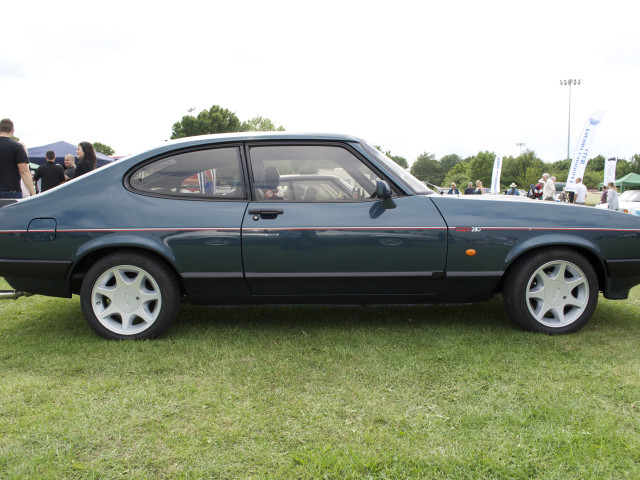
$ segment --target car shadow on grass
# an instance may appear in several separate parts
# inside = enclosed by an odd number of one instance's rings
[[[193,331],[204,331],[231,327],[246,330],[295,330],[308,332],[312,330],[378,328],[391,329],[408,327],[434,329],[442,328],[475,329],[491,328],[511,330],[516,328],[508,318],[501,302],[496,299],[481,304],[448,306],[435,305],[335,306],[319,305],[297,306],[266,306],[208,307],[183,305],[177,320],[171,328],[172,335],[189,335]]]
[[[291,332],[297,333],[335,329],[349,330],[379,328],[390,330],[397,329],[417,329],[432,332],[455,330],[459,333],[464,332],[490,331],[508,333],[523,331],[511,321],[505,311],[502,301],[499,297],[482,303],[459,305],[394,305],[374,306],[370,305],[338,306],[319,305],[299,306],[228,306],[214,307],[183,304],[176,320],[167,333],[171,338],[184,338],[219,332],[230,328],[258,332],[274,331],[274,333]],[[2,308],[4,335],[31,334],[48,338],[75,339],[99,338],[89,329],[80,309],[79,299],[76,295],[70,300],[35,296],[11,302],[8,308]],[[640,335],[640,324],[637,320],[639,307],[637,298],[626,301],[608,301],[601,297],[593,317],[580,332],[611,330]]]

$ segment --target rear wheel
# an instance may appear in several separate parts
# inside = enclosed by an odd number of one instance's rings
[[[527,330],[552,334],[572,333],[582,328],[592,315],[597,304],[598,296],[598,281],[593,267],[583,256],[572,250],[563,248],[550,248],[535,252],[512,265],[506,275],[503,296],[508,313],[513,320]]]
[[[144,339],[157,337],[166,331],[177,315],[180,298],[180,287],[174,273],[166,263],[149,254],[123,251],[106,256],[91,267],[83,281],[81,289],[81,304],[83,313],[90,327],[102,337],[109,339]]]

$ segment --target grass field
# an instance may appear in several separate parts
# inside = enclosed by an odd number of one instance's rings
[[[0,478],[5,479],[317,479],[505,479],[640,478],[640,288],[636,287],[628,301],[602,300],[589,324],[575,335],[548,336],[523,332],[509,323],[500,300],[460,307],[314,307],[214,308],[185,306],[168,335],[152,342],[108,342],[94,335],[82,319],[77,296],[71,300],[36,297],[0,302]]]

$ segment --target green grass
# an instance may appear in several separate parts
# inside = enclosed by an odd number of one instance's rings
[[[288,307],[214,308],[185,306],[169,334],[153,342],[108,342],[93,334],[82,318],[78,301],[39,297],[0,302],[0,479],[46,478],[95,479],[278,479],[430,479],[497,479],[640,478],[640,290],[638,286],[628,301],[601,301],[593,318],[581,332],[563,337],[526,333],[511,325],[499,300],[471,306],[449,307]]]

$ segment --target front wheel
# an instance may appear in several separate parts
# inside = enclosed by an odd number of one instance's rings
[[[597,277],[592,266],[583,256],[572,250],[563,248],[551,248],[538,251],[514,263],[507,272],[503,293],[505,304],[510,317],[523,328],[533,331],[551,334],[559,334],[576,332],[585,325],[592,315],[597,303],[599,291]]]
[[[83,313],[90,327],[101,336],[108,339],[145,339],[157,337],[166,331],[177,315],[180,298],[180,287],[172,270],[162,261],[151,255],[145,253],[124,251],[109,255],[95,263],[86,274],[81,287],[81,305]]]

